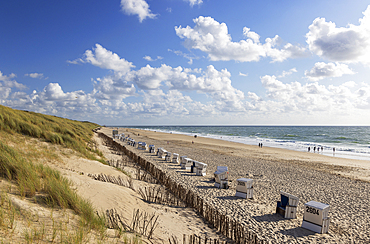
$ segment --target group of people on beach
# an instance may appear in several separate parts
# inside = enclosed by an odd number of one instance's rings
[[[316,147],[317,146],[313,147],[313,151],[316,152]],[[308,147],[308,152],[312,151],[311,150],[311,147]],[[319,152],[320,152],[320,148],[318,145],[317,150]],[[321,146],[321,150],[323,153],[323,146]]]
[[[316,147],[317,146],[313,147],[313,152],[316,152],[316,149],[317,149],[317,153],[318,152],[320,152],[320,148],[321,148],[321,152],[323,152],[324,149],[323,146],[319,147],[319,146],[316,148]],[[311,147],[308,147],[308,152],[312,151],[311,150]],[[333,148],[333,153],[335,153],[335,148]]]

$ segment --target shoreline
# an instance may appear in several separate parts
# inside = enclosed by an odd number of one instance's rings
[[[131,137],[137,142],[142,141],[148,144],[154,144],[157,148],[162,147],[171,152],[186,155],[193,159],[207,164],[207,176],[200,177],[181,169],[178,164],[167,163],[147,151],[143,151],[130,146],[123,142],[118,142],[137,155],[153,163],[175,181],[194,191],[208,203],[240,222],[248,229],[253,231],[275,243],[280,242],[299,243],[303,242],[326,243],[337,243],[364,242],[370,238],[370,228],[367,220],[370,212],[370,197],[368,193],[370,189],[370,169],[367,161],[332,158],[327,156],[288,150],[284,149],[253,146],[214,139],[148,131],[130,128],[119,128],[119,132]],[[330,226],[328,234],[316,234],[301,227],[304,211],[303,204],[312,200],[325,203],[330,205]],[[276,202],[279,198],[281,190],[300,197],[297,213],[297,219],[286,220],[275,214]],[[253,199],[242,199],[235,197],[236,179],[245,177],[253,179],[254,194]],[[218,189],[213,186],[213,173],[219,165],[225,165],[229,167],[230,174],[230,189]],[[103,128],[103,132],[109,136],[112,136],[112,128]]]
[[[308,152],[308,147],[311,147],[311,153],[312,153],[338,158],[352,159],[359,160],[370,161],[370,154],[366,153],[357,152],[353,152],[345,150],[340,150],[341,145],[337,145],[329,143],[323,143],[303,141],[297,141],[302,146],[296,145],[291,145],[287,142],[284,144],[274,140],[270,138],[257,138],[253,139],[249,137],[241,136],[233,136],[225,135],[209,134],[205,135],[200,132],[195,132],[169,131],[158,129],[160,130],[145,128],[132,127],[127,127],[131,129],[136,129],[146,131],[150,131],[171,134],[176,134],[189,136],[193,137],[195,134],[199,137],[207,138],[226,141],[239,143],[252,146],[257,145],[261,142],[263,143],[264,147],[268,147],[285,149],[294,151],[303,152]],[[324,151],[317,152],[313,152],[313,147],[318,145],[322,145],[327,144],[324,147]],[[122,126],[116,127],[109,127],[112,128],[127,128]],[[350,150],[362,150],[359,148],[354,148]],[[334,147],[337,151],[332,151]]]
[[[319,153],[315,153],[304,151],[299,151],[283,148],[264,146],[260,148],[256,145],[245,144],[243,143],[213,138],[199,136],[195,138],[191,136],[183,134],[161,132],[155,131],[132,128],[117,127],[123,130],[132,130],[134,133],[144,135],[150,138],[161,140],[172,140],[179,141],[179,140],[190,143],[193,141],[204,145],[212,146],[213,145],[236,148],[240,150],[246,150],[254,155],[258,153],[258,157],[280,160],[295,160],[304,161],[313,164],[320,163],[334,166],[347,167],[351,173],[345,172],[341,169],[336,173],[352,179],[358,179],[370,182],[370,160],[363,160],[348,158],[337,157]],[[353,171],[353,168],[359,168],[359,171]],[[236,155],[237,151],[232,153]],[[114,128],[113,126],[108,128]]]

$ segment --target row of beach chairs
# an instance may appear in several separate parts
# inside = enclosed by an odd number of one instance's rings
[[[179,154],[169,152],[163,148],[158,148],[157,151],[156,155],[161,158],[165,160],[166,162],[170,162],[178,164],[180,164],[181,169],[190,170],[191,173],[194,173],[199,176],[206,176],[207,164],[191,159],[186,156],[181,156],[180,158]]]
[[[329,230],[329,213],[330,205],[314,201],[311,201],[304,204],[304,216],[303,218],[302,227],[318,233],[327,233]],[[199,176],[206,176],[207,164],[192,159],[185,156],[179,156],[179,154],[169,152],[163,148],[157,148],[156,155],[167,162],[170,162],[180,164],[181,169],[188,170],[192,173],[195,173]],[[280,201],[277,201],[276,212],[287,219],[295,219],[296,217],[299,198],[291,194],[281,191],[280,192]],[[247,199],[249,198],[253,198],[253,179],[239,178],[237,181],[235,196]],[[218,166],[214,174],[215,187],[222,189],[229,189],[229,171],[227,166]],[[113,131],[113,138],[123,141],[127,141],[128,144],[132,146],[136,146],[135,140]],[[141,150],[149,150],[149,153],[155,153],[155,145],[148,145],[144,142],[137,142],[137,148]]]

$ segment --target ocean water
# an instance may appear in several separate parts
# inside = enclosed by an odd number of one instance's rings
[[[310,146],[310,153],[318,153],[330,156],[357,159],[366,160],[370,160],[370,126],[129,126],[135,128],[170,133],[175,133],[219,139],[253,145],[257,145],[262,142],[263,146],[282,148],[299,151],[307,151]],[[320,151],[313,152],[314,147],[320,147]],[[332,151],[335,147],[335,152]]]

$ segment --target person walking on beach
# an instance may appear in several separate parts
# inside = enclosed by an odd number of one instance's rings
[[[308,147],[308,152],[310,152],[310,147]]]

